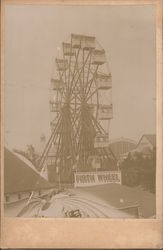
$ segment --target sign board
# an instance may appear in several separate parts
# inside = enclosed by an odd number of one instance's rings
[[[119,171],[100,171],[98,172],[78,172],[74,173],[74,186],[76,187],[80,187],[93,186],[106,184],[111,183],[116,183],[121,184],[121,172]]]

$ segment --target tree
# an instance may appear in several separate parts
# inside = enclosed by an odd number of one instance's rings
[[[155,192],[156,176],[156,150],[154,147],[154,149],[150,151],[150,157],[146,158],[143,165],[142,164],[141,173],[141,185],[146,189],[152,192]]]
[[[149,154],[145,156],[142,152],[135,152],[133,155],[129,154],[127,158],[120,164],[120,168],[122,175],[122,184],[130,186],[136,186],[140,185],[145,189],[152,192],[155,192],[155,187],[156,167],[156,149],[154,148],[153,150],[149,150]]]

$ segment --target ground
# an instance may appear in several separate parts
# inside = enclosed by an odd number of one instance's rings
[[[120,208],[131,206],[138,205],[141,207],[142,212],[142,216],[146,218],[155,215],[156,211],[156,205],[155,207],[156,199],[155,194],[143,190],[140,186],[138,187],[128,187],[123,185],[115,184],[108,184],[104,185],[91,187],[79,188],[75,188],[75,192],[80,193],[80,192],[89,194],[94,195],[99,198],[104,200],[113,207]]]
[[[138,206],[140,207],[141,215],[142,217],[147,218],[151,217],[155,215],[155,195],[144,190],[140,187],[136,187],[132,188],[118,184],[108,184],[104,185],[89,187],[68,189],[52,197],[49,203],[44,198],[34,200],[32,207],[30,204],[24,211],[20,216],[29,217],[36,215],[47,217],[62,217],[67,211],[76,210],[80,210],[82,214],[82,217],[99,217],[116,218],[133,217],[125,213],[123,209],[130,207]],[[18,214],[27,203],[27,200],[23,200],[14,203],[5,205],[5,216],[17,216]]]

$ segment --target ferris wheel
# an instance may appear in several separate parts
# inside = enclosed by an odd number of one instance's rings
[[[115,169],[115,158],[109,147],[109,125],[113,115],[113,109],[111,96],[112,86],[112,78],[106,58],[105,51],[98,42],[95,37],[75,34],[72,34],[68,41],[62,43],[61,49],[59,51],[59,55],[55,60],[55,69],[51,79],[50,92],[50,99],[49,103],[51,116],[51,135],[40,160],[40,167],[47,166],[50,180],[54,181],[55,174],[60,173],[63,179],[68,178],[74,170],[79,171],[86,171],[90,170],[92,157],[100,163],[100,169],[111,170]]]

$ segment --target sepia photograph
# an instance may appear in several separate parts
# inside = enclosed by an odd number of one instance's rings
[[[156,10],[154,5],[115,6],[63,5],[14,5],[5,5],[4,21],[5,23],[4,76],[4,217],[34,218],[126,218],[139,219],[156,218],[156,100]]]
[[[163,201],[162,197],[163,163],[163,105],[162,70],[162,0],[46,0],[1,0],[1,154],[1,203],[0,244],[1,248],[24,249],[133,249],[154,249],[163,247],[162,229]]]

